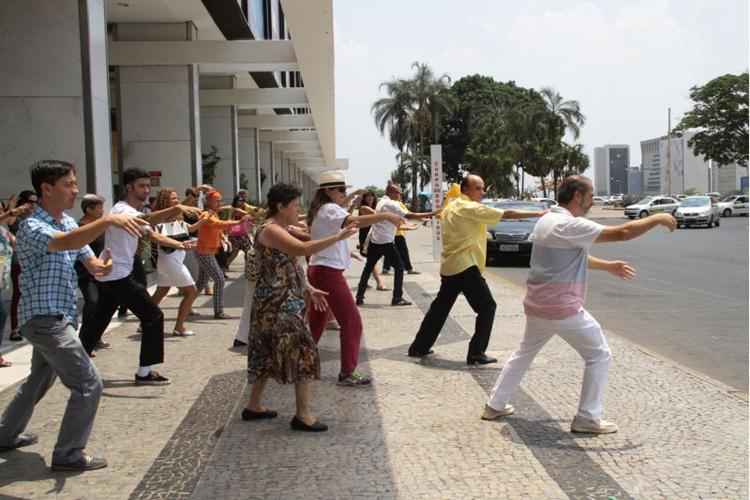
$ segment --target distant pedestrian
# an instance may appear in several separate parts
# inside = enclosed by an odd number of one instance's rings
[[[440,270],[441,286],[437,296],[431,305],[421,324],[418,332],[408,351],[409,357],[423,357],[429,355],[458,296],[463,294],[477,315],[474,334],[470,342],[466,359],[467,364],[486,364],[498,361],[485,353],[489,343],[496,307],[492,294],[482,274],[486,264],[487,238],[487,225],[496,223],[502,219],[516,219],[542,216],[543,212],[531,211],[501,210],[484,205],[481,201],[485,191],[484,179],[476,175],[468,175],[462,180],[460,197],[448,203],[442,211],[443,245]]]
[[[559,207],[555,207],[538,221],[531,236],[533,246],[524,307],[527,316],[525,332],[519,348],[505,364],[488,400],[482,418],[489,420],[512,414],[515,408],[508,403],[535,356],[554,335],[559,335],[580,354],[585,363],[582,387],[578,411],[571,425],[571,431],[596,434],[612,433],[618,430],[617,424],[603,419],[603,399],[612,355],[600,325],[584,308],[588,269],[605,270],[622,279],[632,279],[636,272],[627,262],[602,260],[589,255],[589,251],[593,244],[631,240],[658,226],[663,226],[674,232],[676,221],[670,214],[660,214],[616,226],[604,226],[584,217],[593,205],[593,184],[584,176],[570,176],[564,180],[558,191]]]
[[[77,261],[75,266],[78,277],[78,285],[82,295],[84,302],[82,313],[82,323],[90,323],[95,316],[99,303],[99,297],[98,284],[96,279],[80,261]],[[94,194],[88,194],[83,197],[80,205],[83,216],[78,222],[79,228],[91,223],[103,218],[104,202],[104,198]],[[105,234],[102,233],[88,245],[96,256],[100,256],[105,248]],[[95,349],[106,349],[111,347],[109,343],[101,339],[95,344]]]
[[[173,335],[185,337],[194,335],[193,331],[186,329],[185,324],[190,313],[192,305],[198,294],[192,277],[184,262],[187,253],[194,248],[191,233],[196,232],[204,221],[200,220],[194,224],[188,224],[179,214],[175,220],[156,225],[152,238],[158,244],[157,279],[157,287],[151,299],[158,306],[172,287],[176,287],[180,290],[182,299],[179,305]],[[175,190],[170,188],[161,188],[155,203],[155,211],[161,211],[179,205],[179,198]],[[174,241],[183,243],[183,248],[175,247]]]
[[[198,232],[197,256],[200,268],[199,275],[196,285],[199,294],[207,285],[209,278],[214,281],[213,299],[214,319],[226,319],[230,317],[224,313],[223,295],[225,280],[224,273],[216,259],[216,255],[220,249],[225,229],[238,225],[244,224],[252,218],[248,215],[239,220],[232,220],[224,221],[219,218],[216,211],[219,207],[222,197],[221,193],[217,191],[209,191],[206,196],[205,206],[206,210],[201,216],[202,222]]]
[[[14,253],[11,265],[11,270],[12,290],[10,316],[11,322],[11,327],[10,340],[15,341],[21,341],[19,318],[18,312],[21,294],[19,279],[21,271],[17,253]],[[19,207],[27,205],[35,208],[38,201],[37,193],[31,190],[23,190],[19,194],[14,203]],[[10,232],[15,236],[17,233],[23,220],[32,213],[28,211],[12,219],[9,223]]]
[[[358,209],[358,215],[370,215],[375,214],[378,200],[377,197],[373,191],[367,191],[362,195]],[[360,227],[358,241],[359,256],[366,257],[367,247],[369,243],[368,236],[371,230],[371,226]],[[389,291],[386,287],[376,265],[373,269],[372,275],[376,282],[376,289],[379,291]],[[382,268],[385,269],[385,262]]]
[[[105,468],[108,462],[85,453],[85,449],[93,424],[103,387],[99,374],[76,335],[77,313],[76,307],[77,277],[73,263],[79,259],[94,276],[102,276],[112,271],[112,264],[95,257],[88,244],[108,228],[116,226],[131,234],[137,234],[144,221],[129,215],[110,215],[81,228],[64,211],[73,208],[78,192],[74,166],[64,161],[49,160],[36,163],[31,170],[32,184],[41,197],[39,205],[30,216],[21,222],[17,235],[17,249],[22,271],[20,279],[21,289],[20,315],[21,335],[33,346],[30,374],[21,385],[0,419],[0,451],[7,451],[37,443],[37,436],[24,431],[32,416],[35,405],[41,400],[58,376],[71,393],[61,424],[51,463],[52,470],[83,471]]]
[[[366,263],[361,275],[356,296],[356,305],[363,305],[368,281],[373,270],[382,256],[388,256],[394,264],[394,285],[391,306],[407,306],[412,304],[403,298],[403,276],[404,270],[403,263],[394,243],[397,226],[398,225],[386,220],[374,224],[371,229]],[[397,184],[389,184],[384,197],[377,203],[376,214],[385,212],[398,215],[402,219],[420,220],[431,218],[436,212],[414,213],[405,210],[399,203],[401,196],[401,191]]]

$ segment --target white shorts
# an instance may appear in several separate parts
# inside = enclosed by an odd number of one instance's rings
[[[185,287],[195,285],[193,278],[188,269],[183,262],[185,256],[185,252],[181,250],[176,250],[169,254],[160,251],[157,264],[157,287]]]

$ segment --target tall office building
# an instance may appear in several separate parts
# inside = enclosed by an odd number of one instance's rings
[[[604,145],[606,146],[594,148],[594,167],[595,187],[596,195],[601,195],[628,194],[628,169],[630,165],[629,145]]]

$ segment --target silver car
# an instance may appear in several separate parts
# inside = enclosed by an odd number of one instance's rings
[[[630,219],[647,217],[647,216],[658,213],[669,213],[674,215],[680,204],[675,198],[663,196],[649,196],[634,204],[626,207],[624,213]]]
[[[683,226],[688,227],[695,225],[704,225],[709,228],[713,226],[719,227],[720,223],[721,213],[719,208],[715,202],[708,196],[690,196],[683,200],[680,205],[675,214],[677,221],[678,228]]]

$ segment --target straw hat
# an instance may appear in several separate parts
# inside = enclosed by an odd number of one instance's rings
[[[321,172],[319,179],[319,189],[341,187],[351,187],[347,186],[345,176],[343,171],[337,170],[330,170],[328,171]]]

